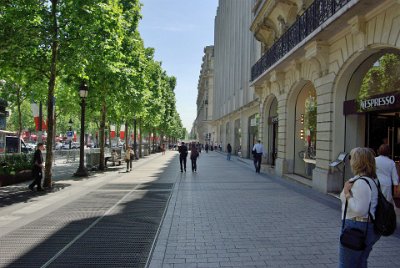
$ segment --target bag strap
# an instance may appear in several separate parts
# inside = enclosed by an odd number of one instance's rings
[[[342,231],[343,231],[345,224],[346,215],[347,213],[348,201],[346,198],[344,214],[343,216],[342,223]],[[372,196],[371,199],[369,203],[368,214],[368,219],[365,231],[365,234],[367,234],[369,222],[369,219],[373,219],[372,218],[370,214],[370,211]],[[372,189],[369,182],[366,178],[362,177],[360,177],[356,179],[352,182],[354,183],[356,180],[361,179],[367,183],[371,190],[371,195],[372,193]]]

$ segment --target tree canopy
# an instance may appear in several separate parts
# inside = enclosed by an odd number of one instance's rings
[[[0,6],[0,72],[0,80],[4,80],[7,85],[1,87],[1,96],[10,103],[12,117],[18,106],[19,116],[17,129],[14,118],[9,126],[12,130],[32,128],[33,119],[28,123],[26,117],[28,102],[42,102],[47,105],[48,134],[47,145],[50,149],[57,130],[53,130],[56,122],[59,129],[65,131],[68,120],[72,119],[74,128],[78,129],[80,110],[79,85],[84,82],[88,84],[89,92],[87,99],[87,117],[90,118],[88,132],[101,132],[103,136],[107,125],[133,124],[133,119],[139,119],[144,129],[175,138],[181,138],[183,131],[181,120],[177,111],[174,91],[177,78],[167,75],[161,64],[154,59],[154,49],[146,48],[138,30],[138,24],[141,17],[141,3],[136,0],[4,0]],[[47,169],[51,169],[51,152],[46,161],[46,176],[51,176]]]

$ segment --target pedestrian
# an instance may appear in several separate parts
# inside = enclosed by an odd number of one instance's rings
[[[197,158],[199,157],[199,153],[197,149],[195,144],[192,144],[190,158],[191,160],[192,172],[197,172]]]
[[[206,143],[205,148],[206,153],[208,153],[209,147],[208,143]]]
[[[166,147],[164,143],[162,145],[162,155],[166,155],[165,154]]]
[[[379,147],[378,152],[379,156],[375,158],[376,165],[376,169],[377,177],[380,183],[381,190],[387,201],[394,203],[393,198],[393,190],[394,190],[393,186],[399,184],[399,179],[397,171],[395,162],[389,158],[390,148],[388,144],[383,144]]]
[[[184,169],[185,173],[186,171],[186,166],[188,151],[188,149],[184,142],[183,143],[182,141],[181,146],[178,147],[178,149],[180,156],[179,158],[180,162],[180,169],[182,173]]]
[[[344,230],[352,228],[360,230],[365,236],[365,248],[360,250],[351,249],[340,243],[339,258],[339,268],[350,267],[367,267],[367,260],[374,244],[380,239],[380,235],[374,231],[374,224],[372,223],[375,216],[376,207],[378,202],[378,192],[376,174],[376,168],[374,154],[371,149],[358,147],[351,150],[350,155],[350,163],[352,171],[355,176],[345,183],[343,190],[340,195],[342,206],[342,228],[341,237]],[[364,179],[368,181],[369,185],[367,183]]]
[[[126,172],[128,172],[132,170],[132,162],[133,158],[132,156],[133,154],[130,147],[128,145],[125,152],[125,160],[127,164]]]
[[[232,148],[229,142],[227,145],[227,160],[230,161],[231,159]]]
[[[42,150],[44,150],[44,144],[42,143],[37,143],[37,148],[34,154],[33,159],[32,175],[34,180],[33,181],[29,186],[29,189],[33,191],[35,185],[37,185],[37,191],[44,191],[44,190],[41,185],[41,181],[43,176],[43,167],[44,167],[43,163],[43,159]]]
[[[260,140],[258,140],[258,142],[254,145],[252,150],[253,156],[254,165],[256,170],[256,173],[260,173],[260,172],[262,157],[265,153],[264,146],[262,145]]]

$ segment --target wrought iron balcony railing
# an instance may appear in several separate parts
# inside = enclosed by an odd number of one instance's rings
[[[253,81],[274,64],[277,62],[291,50],[308,36],[315,30],[340,10],[344,6],[352,0],[315,0],[310,6],[296,21],[268,50],[252,67],[251,72],[251,81]]]

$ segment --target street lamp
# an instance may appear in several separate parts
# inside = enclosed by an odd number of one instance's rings
[[[83,177],[88,176],[88,172],[84,164],[84,137],[85,129],[84,125],[85,117],[85,109],[86,103],[85,101],[88,94],[88,87],[87,85],[83,80],[79,88],[79,94],[81,98],[81,123],[80,144],[80,160],[78,169],[74,175],[75,176],[79,177]]]
[[[70,119],[68,123],[70,133],[72,130],[72,128],[73,122],[71,118]],[[72,137],[70,137],[69,142],[69,149],[71,149]]]

